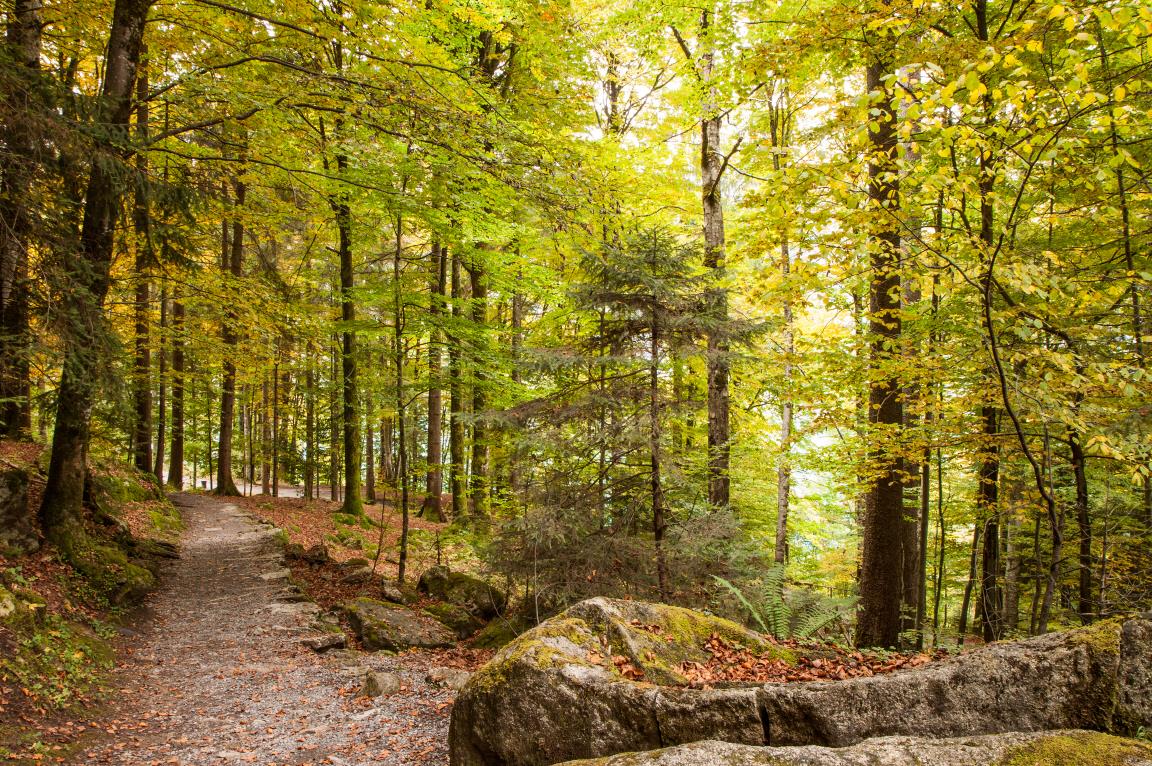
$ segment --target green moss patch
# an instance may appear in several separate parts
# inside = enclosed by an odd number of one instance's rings
[[[992,766],[1130,766],[1152,760],[1152,745],[1146,743],[1094,732],[1077,732],[1043,738],[1015,749]]]

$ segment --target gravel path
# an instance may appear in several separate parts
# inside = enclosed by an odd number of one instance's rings
[[[270,530],[221,499],[181,494],[175,499],[187,522],[180,560],[173,563],[162,589],[150,600],[151,616],[117,671],[117,686],[108,718],[95,726],[103,731],[68,761],[75,764],[155,764],[189,766],[250,763],[275,766],[447,763],[446,736],[453,692],[425,682],[430,657],[416,653],[390,657],[346,651],[317,655],[299,643],[317,607],[279,601],[287,574]],[[357,696],[367,668],[396,673],[404,684],[399,692],[371,700]]]

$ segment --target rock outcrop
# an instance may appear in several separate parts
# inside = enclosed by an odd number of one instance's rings
[[[909,671],[833,683],[819,682],[764,685],[758,697],[769,727],[769,742],[773,745],[822,745],[841,747],[872,737],[899,735],[935,737],[1059,729],[1088,729],[1129,733],[1130,725],[1116,726],[1117,698],[1136,689],[1122,689],[1122,679],[1134,669],[1152,667],[1152,643],[1129,642],[1127,656],[1122,656],[1122,623],[1111,621],[1094,626],[1020,641],[993,644],[976,651]],[[1152,699],[1146,690],[1129,704],[1128,718],[1152,721]],[[1145,619],[1130,620],[1133,626],[1152,627]]]
[[[374,650],[400,651],[411,648],[435,648],[451,646],[455,641],[455,634],[448,628],[427,615],[402,606],[366,598],[358,598],[341,606],[341,611],[345,614],[352,629],[365,649]]]
[[[706,689],[683,688],[678,666],[686,660],[707,660],[703,645],[711,633],[757,652],[786,652],[737,625],[688,610],[652,604],[592,598],[529,631],[505,647],[465,685],[455,704],[450,734],[452,766],[543,766],[567,760],[654,749],[710,739],[748,745],[845,747],[875,737],[900,736],[939,738],[1080,728],[1128,734],[1152,724],[1152,620],[1142,617],[1014,642],[993,645],[954,658],[887,675],[848,680]]]
[[[454,572],[443,566],[434,566],[425,571],[418,580],[419,591],[441,601],[461,607],[480,620],[485,621],[493,619],[504,610],[507,600],[504,594],[481,579],[459,572]]]
[[[1152,745],[1095,732],[1081,731],[1052,731],[1048,732],[1015,733],[946,739],[927,739],[895,737],[873,739],[842,749],[814,746],[792,747],[758,747],[715,741],[706,741],[642,753],[630,753],[594,759],[569,762],[563,766],[975,766],[1145,766],[1152,762]]]
[[[706,691],[655,686],[630,680],[629,673],[668,685],[686,681],[675,669],[682,661],[707,659],[703,644],[714,632],[730,643],[758,651],[771,650],[760,636],[734,623],[677,607],[597,598],[583,602],[528,631],[505,647],[466,683],[454,706],[449,738],[453,766],[539,766],[579,758],[650,749],[712,737],[721,729],[726,740],[751,744],[765,743],[754,688]]]

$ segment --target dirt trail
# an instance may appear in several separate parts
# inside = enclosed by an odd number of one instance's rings
[[[96,726],[104,733],[68,760],[75,764],[178,764],[182,766],[255,763],[264,766],[392,764],[446,764],[445,742],[453,692],[426,684],[428,658],[417,654],[390,657],[341,651],[320,657],[300,644],[316,606],[280,602],[287,575],[270,530],[225,501],[193,494],[176,497],[187,523],[180,560],[173,563],[162,588],[150,601],[152,617],[117,670],[117,685],[108,719]],[[371,700],[355,697],[366,668],[396,672],[407,687],[395,694]]]

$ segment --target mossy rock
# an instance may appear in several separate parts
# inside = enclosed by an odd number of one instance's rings
[[[36,594],[16,588],[8,588],[0,585],[0,624],[17,634],[26,632],[35,628],[43,615],[45,603],[43,599]]]
[[[359,598],[341,605],[340,610],[346,617],[352,629],[365,649],[399,651],[411,648],[439,648],[455,644],[456,636],[450,629],[430,616],[403,606],[367,598]]]
[[[476,648],[499,649],[505,646],[532,626],[526,622],[515,618],[498,617],[490,622],[474,636],[470,640],[470,645]]]
[[[418,582],[419,591],[442,601],[462,607],[474,616],[485,621],[495,618],[503,612],[507,603],[507,598],[503,593],[479,578],[460,572],[454,572],[441,564],[430,568],[421,575]]]
[[[716,690],[667,688],[658,684],[685,682],[678,670],[679,662],[707,660],[705,641],[717,634],[731,644],[763,654],[772,647],[763,637],[729,621],[690,610],[665,605],[597,598],[583,602],[513,639],[463,687],[454,707],[448,744],[454,766],[508,765],[539,766],[569,759],[652,748],[720,736],[740,742],[761,744],[764,734],[753,687]],[[614,660],[617,656],[642,671],[643,680],[623,676]]]
[[[1054,731],[1034,733],[1011,733],[948,739],[925,739],[894,737],[872,739],[843,749],[809,746],[784,748],[749,746],[717,741],[706,741],[669,748],[568,762],[562,766],[723,766],[884,766],[1064,766],[1143,766],[1152,760],[1152,745],[1089,731]]]
[[[424,611],[441,623],[452,629],[460,639],[465,639],[471,636],[484,627],[484,623],[476,618],[465,609],[457,605],[445,603],[434,603],[425,607]]]
[[[131,561],[122,549],[112,544],[98,542],[90,538],[79,539],[73,538],[72,544],[68,546],[68,559],[72,565],[100,595],[115,605],[128,605],[139,603],[156,585],[155,575],[144,567]]]

